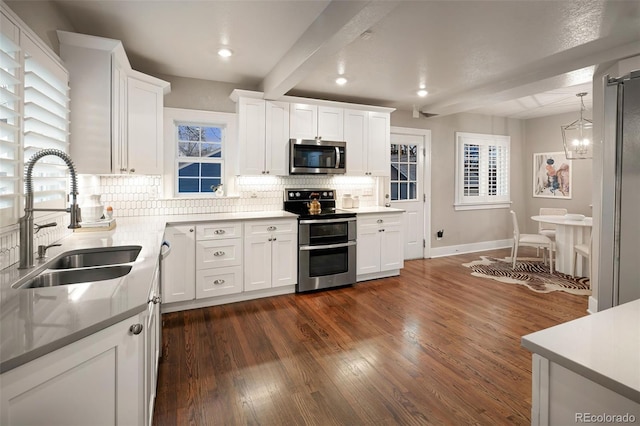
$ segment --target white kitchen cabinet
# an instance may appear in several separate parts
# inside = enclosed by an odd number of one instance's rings
[[[132,70],[121,41],[62,31],[57,31],[60,42],[60,55],[69,71],[71,92],[71,152],[77,172],[91,174],[125,173],[152,174],[161,174],[162,156],[162,119],[163,97],[170,90],[168,82]]]
[[[280,102],[239,96],[237,101],[239,152],[239,171],[241,175],[253,175],[266,174],[283,176],[288,174],[289,110],[289,104],[285,102]]]
[[[126,156],[120,166],[121,171],[131,173],[160,175],[163,171],[162,167],[163,161],[163,104],[164,90],[161,83],[145,81],[148,77],[135,72],[135,76],[129,76],[127,84],[127,119]]]
[[[366,275],[382,273],[399,270],[404,266],[402,233],[403,225],[403,215],[399,213],[383,213],[381,214],[370,214],[358,215],[357,222],[357,269],[358,280],[369,279]]]
[[[331,141],[344,141],[344,108],[298,103],[292,103],[290,106],[290,138],[295,139],[314,139],[319,138]]]
[[[297,222],[293,220],[273,220],[269,221],[252,221],[245,223],[244,240],[244,291],[250,291],[290,285],[297,283]]]
[[[162,263],[162,298],[163,303],[168,303],[191,300],[195,299],[195,225],[172,225],[166,227],[164,237],[169,243],[171,247],[171,254]]]
[[[354,175],[390,176],[390,113],[347,109],[344,113],[344,137],[347,142],[347,174]]]
[[[243,254],[242,245],[242,222],[216,222],[196,225],[196,265],[195,298],[199,299],[241,293],[243,289],[242,274]]]
[[[145,424],[147,405],[144,401],[144,350],[146,333],[145,320],[147,312],[141,313],[55,351],[8,371],[0,376],[0,424],[11,425],[141,425]],[[142,325],[142,331],[136,335],[129,328],[135,325]]]

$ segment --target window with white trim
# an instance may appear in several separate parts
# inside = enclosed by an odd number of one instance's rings
[[[506,208],[510,206],[510,190],[509,186],[510,164],[509,160],[510,142],[510,136],[456,132],[456,170],[455,193],[455,210]]]
[[[176,122],[177,157],[176,162],[176,195],[191,195],[201,193],[211,193],[222,184],[224,167],[223,158],[223,148],[225,136],[225,129],[224,125],[209,123],[196,123]]]

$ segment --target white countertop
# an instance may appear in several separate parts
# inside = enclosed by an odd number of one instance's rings
[[[59,241],[63,245],[48,249],[46,262],[36,261],[35,268],[28,270],[18,270],[16,264],[0,272],[0,373],[14,368],[139,313],[146,309],[154,271],[157,267],[164,230],[167,224],[192,223],[196,222],[285,218],[296,219],[296,215],[282,211],[264,212],[221,213],[147,217],[116,218],[117,227],[110,231],[77,232]],[[76,249],[118,246],[123,245],[141,245],[142,249],[135,262],[130,273],[120,278],[95,282],[42,288],[18,289],[11,287],[18,281],[38,274],[44,269],[46,264],[65,252]]]
[[[619,306],[524,336],[521,346],[620,394],[633,401],[640,403],[640,299]]]

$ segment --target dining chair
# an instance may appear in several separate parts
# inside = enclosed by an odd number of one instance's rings
[[[516,213],[514,211],[510,211],[513,224],[513,242],[511,254],[512,260],[512,269],[515,269],[518,250],[520,246],[529,246],[543,249],[543,260],[546,265],[546,252],[548,249],[550,268],[550,273],[553,273],[553,258],[554,242],[547,236],[540,234],[520,234]]]
[[[592,236],[593,232],[592,232],[588,243],[583,243],[574,245],[573,252],[574,257],[573,262],[573,267],[572,276],[576,277],[578,255],[582,256],[588,261],[589,269],[589,276],[591,279],[591,271],[592,263],[591,254]]]
[[[538,233],[546,236],[555,241],[556,231],[556,225],[542,222],[538,222]],[[539,215],[554,215],[563,216],[568,213],[568,210],[564,208],[539,208]]]

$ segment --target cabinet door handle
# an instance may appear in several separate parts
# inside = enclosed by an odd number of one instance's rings
[[[217,285],[220,284],[224,284],[225,282],[225,280],[223,279],[217,279],[213,281],[213,284]]]
[[[273,240],[271,241],[275,241],[278,239],[275,237],[271,239]]]
[[[378,223],[383,223],[383,220],[382,219],[378,219],[377,222]]]
[[[214,234],[217,235],[225,234],[226,231],[223,229],[219,229],[214,231]]]
[[[125,172],[128,170],[125,168],[120,168],[120,172]]]
[[[135,168],[132,168],[128,171],[130,171],[130,173],[135,173]]]
[[[188,230],[190,231],[188,232],[194,232],[194,229],[192,228]]]
[[[225,254],[225,252],[223,251],[217,251],[212,254],[215,256],[224,256]]]
[[[130,326],[129,331],[130,333],[134,335],[138,335],[142,332],[143,328],[143,325],[138,323],[139,324],[134,324]]]

